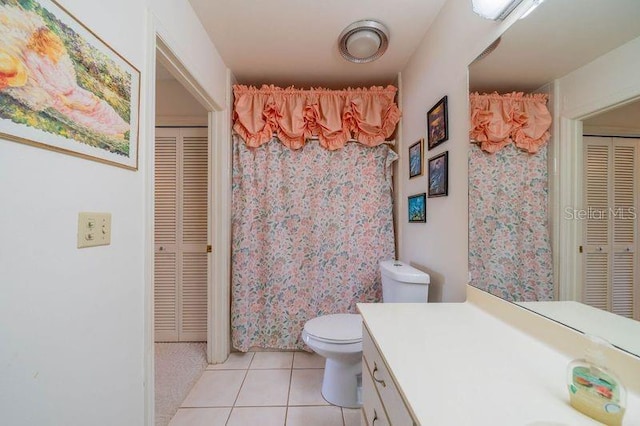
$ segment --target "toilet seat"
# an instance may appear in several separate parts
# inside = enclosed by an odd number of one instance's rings
[[[306,322],[304,328],[304,332],[310,337],[317,341],[334,344],[350,344],[362,342],[362,317],[358,314],[333,314],[324,316],[317,317]]]
[[[322,394],[325,400],[334,405],[350,408],[358,408],[362,406],[361,386],[363,342],[362,319],[359,314],[334,314],[313,318],[305,323],[301,336],[304,343],[312,350],[321,356],[326,358],[322,384]]]

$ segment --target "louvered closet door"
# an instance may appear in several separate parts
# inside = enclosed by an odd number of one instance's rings
[[[613,166],[612,175],[613,181],[612,244],[613,248],[612,263],[613,274],[612,279],[610,312],[634,319],[634,283],[637,277],[636,232],[637,221],[635,215],[635,209],[638,191],[636,167],[637,163],[637,140],[631,139],[613,138]]]
[[[155,341],[206,341],[207,321],[207,254],[208,152],[207,129],[163,129],[156,129],[155,245]]]
[[[609,170],[611,166],[611,143],[610,138],[601,138],[591,137],[585,138],[584,157],[584,167],[585,191],[584,195],[585,205],[582,214],[586,214],[584,221],[584,274],[583,303],[605,310],[609,310],[610,300],[609,292],[611,271],[610,266],[609,233],[609,218],[608,211],[610,203],[610,189]]]
[[[585,199],[591,218],[586,220],[585,231],[585,286],[583,294],[585,303],[630,318],[640,318],[640,309],[638,309],[638,249],[636,210],[638,203],[638,151],[639,140],[635,139],[588,137],[585,141]]]
[[[208,149],[206,129],[181,129],[182,143],[182,208],[178,235],[180,237],[182,253],[182,289],[180,303],[181,320],[180,329],[180,341],[206,341],[207,321],[207,206]]]
[[[178,288],[177,284],[178,274],[177,240],[178,186],[178,132],[171,129],[157,129],[155,144],[155,209],[154,304],[155,337],[156,341],[177,341],[179,336],[178,329]]]

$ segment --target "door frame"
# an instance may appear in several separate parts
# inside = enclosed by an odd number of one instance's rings
[[[554,223],[560,225],[554,227],[553,263],[557,273],[556,281],[559,285],[559,300],[567,300],[582,301],[583,257],[579,252],[579,248],[583,243],[583,223],[579,220],[575,220],[565,213],[565,208],[580,209],[583,205],[583,120],[590,117],[640,99],[640,83],[622,90],[612,90],[595,97],[588,102],[571,108],[559,108],[558,120],[559,124],[558,143],[554,143],[553,153],[558,169],[556,170],[558,178],[554,180],[551,190],[554,198],[553,209]],[[562,97],[562,79],[555,84],[554,99],[558,101],[562,99],[566,103],[571,100]],[[624,86],[628,82],[620,81],[620,85]]]
[[[227,87],[225,99],[217,103],[193,76],[172,45],[170,36],[152,13],[148,12],[147,19],[146,60],[145,64],[146,88],[142,97],[146,108],[144,132],[146,142],[144,168],[145,192],[143,225],[145,229],[144,310],[144,406],[145,426],[155,425],[154,342],[154,204],[155,137],[156,59],[171,73],[208,112],[208,142],[209,146],[208,173],[209,184],[208,203],[208,239],[212,247],[212,252],[208,259],[207,357],[208,363],[219,363],[224,361],[230,353],[230,257],[231,235],[230,231],[231,215],[231,136],[230,115],[232,98],[231,93],[232,74],[227,70]]]

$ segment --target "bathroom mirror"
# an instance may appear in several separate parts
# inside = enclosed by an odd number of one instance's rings
[[[622,349],[640,356],[640,221],[640,181],[640,81],[635,73],[627,73],[628,82],[619,79],[626,72],[594,75],[593,69],[606,69],[627,63],[640,64],[640,0],[547,0],[524,19],[517,21],[494,43],[469,66],[469,88],[471,93],[543,93],[549,96],[548,107],[554,120],[549,130],[551,137],[537,166],[545,169],[547,215],[547,261],[536,263],[548,276],[550,290],[525,297],[520,293],[511,293],[510,284],[503,276],[488,276],[478,280],[478,275],[487,271],[478,269],[472,258],[487,251],[472,246],[474,197],[484,198],[485,194],[473,187],[472,165],[474,153],[470,153],[470,284],[583,332],[601,336]],[[511,247],[511,242],[502,240],[496,232],[488,245],[504,250]],[[626,179],[634,188],[616,193],[615,184]],[[498,173],[476,177],[475,182],[497,178]],[[572,103],[576,93],[594,93],[593,100],[587,95]],[[617,210],[623,197],[626,193],[623,218]],[[628,170],[615,172],[618,163],[626,163]],[[494,262],[494,270],[503,267],[498,255]],[[594,211],[587,209],[595,203],[605,203]],[[529,174],[531,169],[521,168],[519,174]],[[535,281],[521,285],[536,286]]]

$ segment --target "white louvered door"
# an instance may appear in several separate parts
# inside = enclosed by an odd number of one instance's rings
[[[638,146],[639,140],[607,137],[585,137],[584,162],[584,196],[586,217],[584,223],[584,274],[583,303],[630,318],[640,319],[640,293],[638,275],[638,244],[637,231],[638,183],[639,173]]]
[[[605,310],[609,308],[610,267],[609,234],[609,219],[608,210],[610,203],[610,189],[609,170],[611,166],[611,145],[610,138],[594,138],[585,138],[584,161],[585,193],[584,198],[585,202],[586,218],[584,222],[585,235],[584,240],[584,274],[583,303]]]
[[[198,128],[160,128],[156,130],[155,201],[155,289],[155,341],[206,341],[207,321],[207,272],[208,256],[207,251],[208,155],[207,130]]]
[[[634,286],[638,287],[637,270],[636,211],[638,188],[637,160],[638,152],[637,145],[639,141],[632,139],[613,138],[613,168],[612,172],[613,198],[612,227],[612,279],[610,308],[611,312],[630,318],[640,319],[638,312],[634,312],[634,304],[638,295],[634,295]]]

